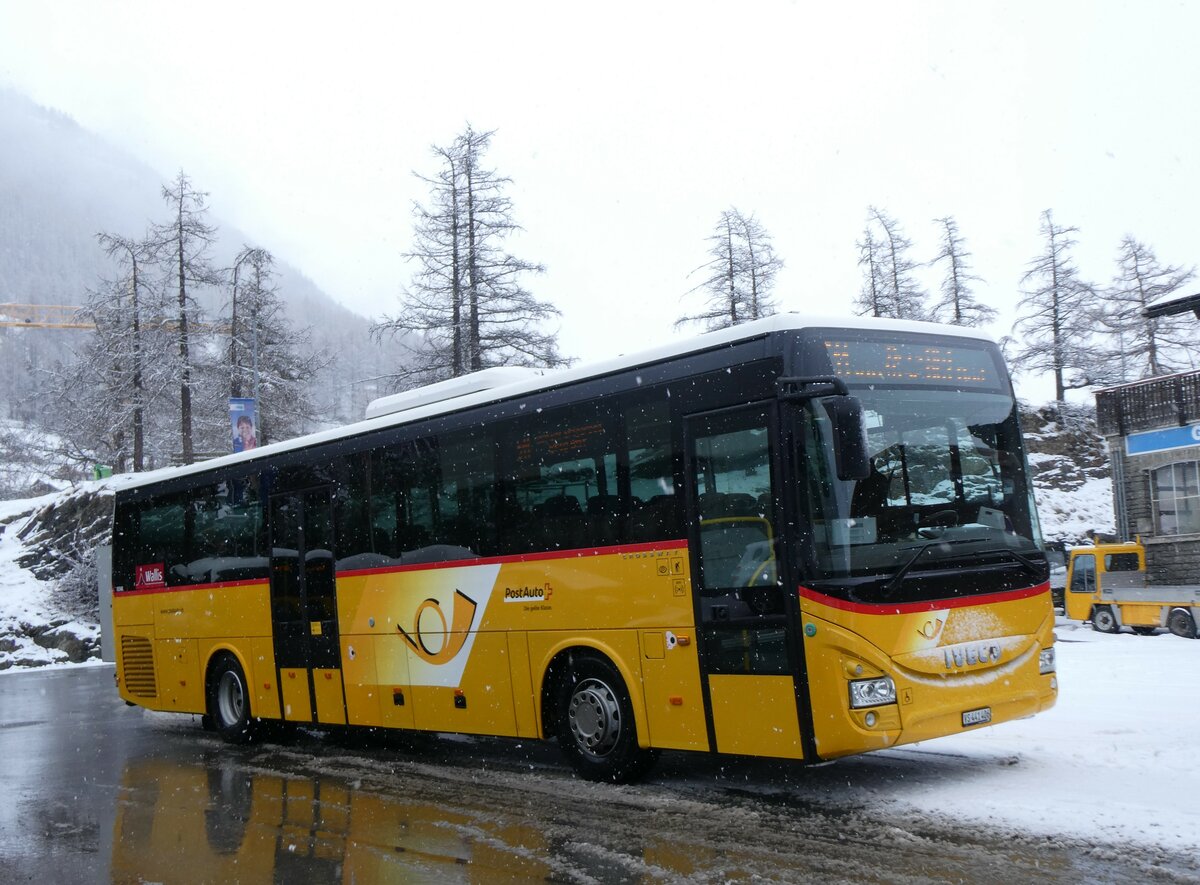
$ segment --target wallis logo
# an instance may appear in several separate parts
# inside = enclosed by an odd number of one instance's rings
[[[415,614],[411,633],[396,625],[399,631],[417,656],[428,663],[438,665],[448,663],[461,651],[467,639],[478,604],[456,588],[453,603],[453,610],[449,623],[439,601],[430,597],[419,604]]]

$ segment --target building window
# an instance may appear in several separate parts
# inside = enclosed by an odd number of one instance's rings
[[[1151,471],[1151,497],[1155,530],[1158,535],[1200,534],[1200,462],[1178,462]]]

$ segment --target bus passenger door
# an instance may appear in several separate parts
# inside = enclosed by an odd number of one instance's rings
[[[798,644],[794,631],[795,618],[786,596],[780,565],[781,524],[776,491],[779,474],[777,405],[772,402],[690,416],[685,421],[688,530],[702,669],[711,741],[718,752],[796,758],[803,758],[799,711],[803,698],[796,685]]]
[[[275,655],[285,720],[344,724],[346,720],[341,675],[335,587],[335,565],[331,494],[328,486],[301,492],[276,495],[271,498],[271,597]]]

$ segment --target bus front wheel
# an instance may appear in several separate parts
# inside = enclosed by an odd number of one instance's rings
[[[624,682],[615,666],[603,656],[590,653],[576,653],[560,679],[556,700],[555,730],[561,749],[579,775],[588,780],[622,783],[634,781],[648,770],[657,755],[654,751],[639,747],[631,700]]]
[[[254,721],[251,717],[247,682],[241,666],[234,656],[226,652],[219,655],[212,664],[207,683],[207,702],[208,714],[215,729],[228,743],[245,743],[253,737]]]
[[[1196,624],[1189,612],[1183,609],[1175,609],[1168,616],[1167,626],[1171,633],[1186,638],[1197,638]]]
[[[1104,633],[1117,633],[1119,630],[1119,626],[1111,609],[1106,606],[1099,606],[1093,610],[1091,619],[1093,627],[1096,631]]]

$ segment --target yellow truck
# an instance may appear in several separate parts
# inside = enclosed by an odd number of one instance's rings
[[[1163,627],[1182,637],[1197,638],[1197,623],[1200,619],[1200,585],[1155,586],[1147,584],[1144,546],[1139,542],[1109,543],[1070,548],[1068,558],[1064,612],[1069,619],[1089,621],[1098,632],[1115,633],[1126,625],[1141,635],[1149,635]]]

